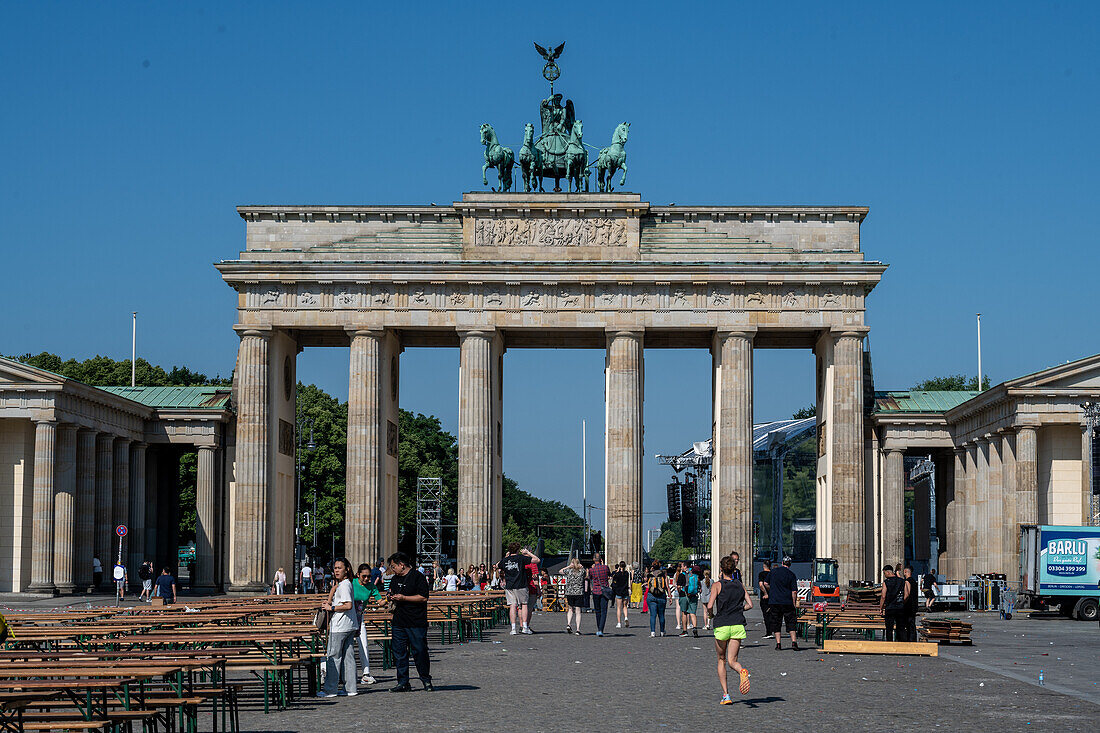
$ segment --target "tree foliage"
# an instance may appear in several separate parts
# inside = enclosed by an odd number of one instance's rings
[[[686,561],[690,559],[692,552],[691,548],[685,548],[683,544],[682,527],[681,522],[666,521],[662,523],[660,535],[653,543],[649,551],[650,558],[664,562],[671,562]]]
[[[74,359],[63,360],[57,355],[47,352],[42,352],[36,355],[26,354],[12,358],[18,361],[92,386],[129,386],[131,382],[131,360],[116,360],[100,355],[81,361]],[[161,366],[152,365],[144,359],[138,358],[136,362],[135,376],[137,386],[189,386],[210,385],[227,386],[231,384],[231,379],[218,376],[211,377],[205,374],[193,371],[187,367],[175,366],[168,372]]]
[[[964,374],[955,374],[928,378],[914,385],[911,389],[915,391],[978,391],[978,381],[976,376],[968,377]],[[988,376],[984,376],[982,382],[982,391],[990,388],[990,380]]]
[[[815,417],[816,415],[816,405],[810,405],[799,409],[792,414],[792,419],[799,420]]]

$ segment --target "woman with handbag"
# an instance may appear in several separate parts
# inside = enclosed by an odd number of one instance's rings
[[[602,638],[609,603],[613,595],[610,583],[610,571],[607,565],[603,563],[601,553],[593,553],[593,564],[587,573],[591,583],[592,599],[596,616],[597,631],[596,635]]]
[[[655,561],[652,566],[652,571],[647,582],[647,599],[650,618],[651,638],[657,636],[657,625],[659,621],[661,638],[665,635],[665,611],[667,602],[668,580],[659,563]]]
[[[564,588],[566,600],[566,616],[567,620],[566,629],[567,634],[575,633],[580,636],[581,610],[585,585],[585,570],[578,557],[574,555],[566,567],[560,572],[565,579]],[[571,626],[574,613],[576,617],[575,626]]]
[[[613,593],[617,619],[616,628],[629,627],[627,603],[630,597],[629,587],[630,583],[630,574],[627,569],[625,561],[620,561],[611,576]]]

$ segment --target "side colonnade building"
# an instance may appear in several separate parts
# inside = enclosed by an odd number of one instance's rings
[[[146,559],[175,568],[177,564],[179,456],[185,451],[197,450],[197,534],[193,586],[213,591],[223,581],[223,506],[233,458],[234,424],[227,387],[94,387],[10,359],[0,358],[0,591],[47,594],[84,592],[93,586],[92,557],[99,557],[104,570],[103,584],[108,587],[120,542],[114,528],[124,524],[128,530],[121,546],[132,584],[137,582],[136,570]]]
[[[877,566],[906,559],[906,523],[910,524],[909,556],[956,580],[973,574],[1004,573],[1011,582],[1019,579],[1019,529],[1024,524],[1100,525],[1100,484],[1094,477],[1098,466],[1094,424],[1087,419],[1084,405],[1100,402],[1100,355],[1095,355],[1001,383],[985,391],[934,392],[904,391],[876,392],[871,424],[868,473],[875,487],[876,507],[873,515]],[[912,522],[905,512],[905,493],[909,484],[905,463],[906,456],[930,457],[934,491],[914,489]]]

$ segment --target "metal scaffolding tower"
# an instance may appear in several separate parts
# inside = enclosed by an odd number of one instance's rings
[[[423,562],[443,561],[442,544],[442,523],[441,519],[442,501],[442,478],[432,478],[418,477],[417,484],[416,534],[418,559]]]

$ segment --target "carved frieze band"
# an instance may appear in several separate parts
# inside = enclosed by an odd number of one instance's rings
[[[410,282],[377,281],[373,282],[310,284],[305,283],[251,284],[245,286],[245,310],[490,310],[673,311],[688,310],[711,311],[859,311],[864,309],[864,290],[857,284],[817,284],[794,287],[784,284],[763,285],[750,283],[676,283],[666,282],[644,283],[551,283]]]
[[[481,247],[503,247],[520,246],[543,247],[615,247],[627,245],[626,220],[609,218],[575,219],[534,219],[500,218],[496,219],[476,219],[474,233],[474,245]]]

